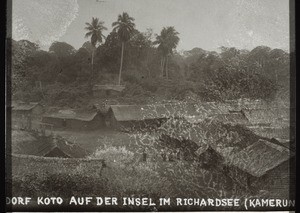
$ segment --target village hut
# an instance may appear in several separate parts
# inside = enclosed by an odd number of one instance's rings
[[[223,173],[226,177],[232,180],[244,189],[254,190],[258,189],[263,185],[269,186],[269,181],[276,188],[282,190],[288,188],[288,184],[289,176],[284,176],[289,173],[285,170],[288,168],[291,151],[286,145],[276,141],[268,140],[264,140],[250,131],[240,126],[229,126],[224,124],[205,122],[197,124],[187,124],[183,121],[169,120],[158,129],[162,131],[161,141],[165,143],[180,144],[191,147],[190,151],[193,160],[197,159],[199,163],[203,168],[211,170],[216,170]],[[190,144],[183,143],[188,140]]]
[[[285,126],[289,125],[290,116],[290,112],[289,108],[267,108],[263,109],[243,109],[242,111],[253,126],[257,125],[266,126],[271,126],[269,125],[276,126]]]
[[[121,92],[125,89],[125,86],[123,85],[94,85],[93,90],[93,96],[98,98],[100,97],[104,98],[105,97],[115,97],[120,96]]]
[[[238,125],[249,126],[250,124],[249,120],[246,117],[242,112],[231,112],[233,113],[219,114],[215,115],[214,114],[213,119],[223,123],[226,124]]]
[[[12,139],[12,153],[15,154],[29,155],[47,157],[75,158],[83,158],[91,154],[89,152],[78,145],[58,136],[56,137],[35,136],[24,131],[20,131],[18,132],[13,132]]]
[[[174,117],[183,117],[186,115],[192,115],[197,113],[194,105],[169,104],[155,104],[153,105],[111,105],[106,115],[105,120],[106,126],[127,131],[128,130],[140,129],[147,128],[154,128],[159,126],[168,119]]]
[[[233,109],[230,105],[226,103],[214,102],[204,102],[202,103],[198,103],[193,106],[196,108],[196,113],[189,115],[184,116],[187,121],[191,123],[199,123],[208,118],[211,118],[218,115],[223,114],[227,114],[231,112],[229,111],[233,111]]]
[[[210,144],[206,144],[206,146],[202,146],[196,151],[197,157],[198,155],[197,159],[200,164],[201,167],[205,169],[210,170],[221,171],[223,167],[224,160],[224,156],[223,156],[221,151],[217,149],[214,145]]]
[[[262,137],[272,139],[272,138],[277,139],[290,139],[290,129],[288,126],[282,127],[264,126],[249,126],[247,127],[257,135]]]
[[[14,128],[31,129],[32,123],[33,120],[37,120],[40,117],[44,110],[42,105],[38,103],[34,102],[13,102],[11,108],[12,106],[12,127]]]
[[[107,100],[100,99],[96,99],[98,100],[94,100],[91,106],[91,109],[99,112],[103,114],[106,114],[108,111],[111,105],[118,105],[118,101],[113,99],[105,99]]]
[[[104,117],[102,113],[93,111],[85,112],[77,112],[70,110],[63,110],[53,113],[49,113],[43,116],[42,122],[50,125],[55,129],[65,129],[84,130],[92,130],[104,127]]]
[[[295,144],[293,140],[291,143],[291,141],[287,139],[275,138],[270,138],[272,139],[268,140],[269,141],[272,143],[274,143],[278,145],[283,146],[291,150],[295,150]]]
[[[29,115],[33,116],[37,116],[43,113],[43,107],[40,103],[34,102],[13,102],[12,105],[12,115],[17,117],[20,116],[25,115],[25,116]]]
[[[198,156],[200,156],[201,150],[206,150],[208,144],[212,148],[224,158],[226,158],[234,152],[237,152],[254,143],[261,138],[249,130],[244,127],[240,125],[235,125],[225,124],[221,122],[217,121],[213,119],[207,119],[199,123],[191,123],[182,118],[183,119],[178,119],[170,119],[161,126],[158,130],[161,134],[162,140],[171,143],[176,143],[189,146],[190,150]],[[189,142],[189,144],[183,143],[187,141]],[[197,151],[195,150],[200,149]]]
[[[236,181],[239,185],[247,189],[255,191],[261,189],[274,189],[279,191],[282,190],[288,190],[290,181],[290,159],[295,155],[289,149],[283,146],[264,140],[260,139],[255,143],[247,147],[239,152],[234,154],[227,158],[226,174]]]
[[[160,145],[168,149],[175,150],[179,149],[182,155],[184,160],[194,160],[198,157],[196,151],[202,149],[206,149],[206,144],[201,135],[201,130],[196,124],[192,124],[188,123],[185,119],[181,118],[173,118],[165,122],[162,126],[158,128],[157,132],[158,131],[160,135]]]
[[[233,111],[237,112],[242,110],[243,109],[260,109],[267,108],[266,104],[261,100],[257,100],[243,99],[238,99],[234,100],[226,100],[225,103],[229,105],[230,105],[231,111]]]

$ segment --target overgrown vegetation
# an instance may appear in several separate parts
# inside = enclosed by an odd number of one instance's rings
[[[219,52],[206,51],[198,47],[181,53],[176,52],[176,47],[181,35],[172,27],[165,27],[158,36],[150,28],[144,33],[135,28],[134,19],[125,13],[118,18],[118,22],[114,23],[116,27],[104,40],[102,31],[106,29],[104,23],[97,19],[93,19],[92,23],[87,26],[88,31],[86,36],[92,36],[90,41],[86,42],[77,50],[65,42],[54,42],[47,51],[40,50],[37,44],[25,40],[17,41],[12,40],[12,86],[14,98],[24,100],[43,101],[50,105],[63,105],[73,107],[79,107],[85,105],[83,103],[92,99],[91,87],[95,84],[126,84],[126,89],[122,97],[128,97],[118,101],[123,102],[152,102],[171,99],[180,100],[184,98],[187,93],[197,99],[206,101],[244,98],[269,100],[274,98],[278,92],[284,94],[289,86],[289,54],[280,49],[274,49],[264,46],[259,46],[250,51],[237,49],[233,47],[221,47]],[[128,30],[119,30],[118,25],[127,26]],[[99,26],[99,30],[93,31],[93,25]],[[75,98],[73,93],[77,94]]]

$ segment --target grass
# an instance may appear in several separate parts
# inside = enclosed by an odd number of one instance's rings
[[[27,174],[33,172],[38,172],[42,174],[51,173],[71,173],[77,171],[84,172],[84,170],[96,172],[101,170],[102,166],[103,159],[93,159],[59,158],[47,158],[34,156],[20,155],[12,155],[11,161],[12,163],[12,174],[17,176]]]

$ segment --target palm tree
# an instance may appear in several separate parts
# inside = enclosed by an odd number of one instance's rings
[[[102,39],[106,37],[101,33],[108,28],[104,27],[104,22],[101,21],[97,18],[92,17],[92,22],[90,23],[86,23],[87,26],[84,28],[88,31],[85,35],[86,39],[87,38],[91,37],[92,52],[92,58],[91,62],[92,68],[91,79],[93,78],[93,74],[94,56],[94,52],[96,48],[97,43],[102,43],[103,40]]]
[[[134,19],[127,14],[129,13],[124,12],[118,16],[118,20],[116,22],[112,23],[113,30],[117,32],[119,38],[122,43],[121,56],[120,68],[119,73],[118,85],[122,84],[121,83],[121,75],[123,63],[123,58],[125,41],[126,43],[130,38],[134,30],[135,24],[133,23]]]
[[[154,43],[154,44],[158,44],[158,50],[161,52],[162,58],[161,62],[162,76],[166,76],[167,78],[169,77],[168,68],[168,59],[171,54],[172,54],[174,48],[175,49],[176,48],[179,41],[178,33],[175,29],[174,27],[164,27],[159,35],[156,36],[156,40]]]

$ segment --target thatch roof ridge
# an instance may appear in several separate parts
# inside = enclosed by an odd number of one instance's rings
[[[245,148],[232,156],[229,161],[229,165],[235,166],[236,167],[252,175],[252,176],[259,177],[265,174],[282,163],[286,161],[291,157],[293,153],[291,153],[289,149],[270,142],[265,140],[260,139],[255,143]]]
[[[113,112],[115,117],[118,121],[143,120],[152,119],[167,118],[172,117],[183,116],[186,114],[197,114],[196,109],[194,104],[182,104],[169,103],[165,104],[161,104],[141,105],[110,105],[110,108]]]
[[[11,153],[11,156],[15,158],[24,159],[32,159],[46,161],[53,161],[53,159],[56,163],[58,161],[73,162],[77,162],[79,161],[86,162],[101,161],[99,162],[105,161],[105,159],[99,158],[67,158],[53,157],[49,157],[37,156],[31,155],[19,154]]]
[[[99,113],[96,111],[90,111],[84,112],[74,111],[74,113],[67,114],[69,113],[56,112],[48,113],[43,116],[44,118],[48,117],[52,118],[67,119],[77,120],[86,121],[90,121],[94,119],[94,117]]]
[[[214,115],[212,119],[214,119],[226,124],[227,123],[237,124],[250,125],[250,123],[246,116],[243,113],[239,112],[235,112],[233,113],[225,113]]]
[[[38,102],[28,102],[30,103],[22,102],[12,102],[12,110],[15,111],[19,110],[26,111],[30,110],[39,105],[42,105]]]

